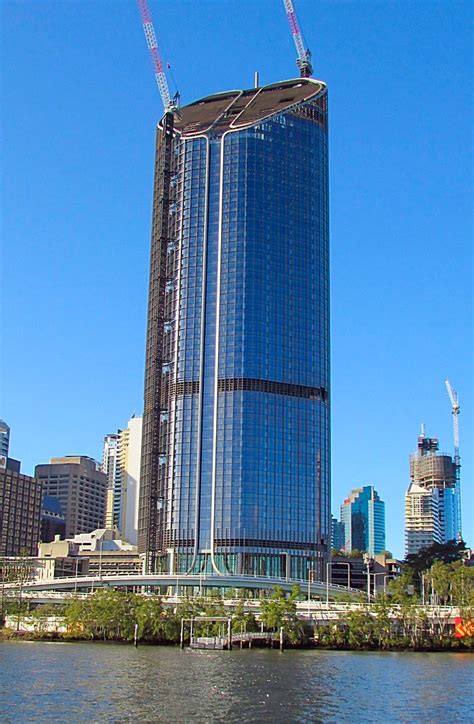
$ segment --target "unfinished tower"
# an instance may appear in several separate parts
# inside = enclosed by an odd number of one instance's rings
[[[157,129],[154,201],[148,315],[139,533],[139,549],[147,554],[148,570],[276,575],[306,578],[311,568],[323,579],[330,542],[329,330],[329,281],[327,91],[325,84],[305,77],[264,87],[216,94],[181,108],[179,116],[167,113]]]
[[[422,433],[418,439],[417,453],[410,456],[410,476],[411,482],[405,498],[405,512],[406,554],[415,553],[422,548],[430,545],[456,539],[459,528],[457,510],[456,466],[452,456],[438,453],[439,443],[437,438],[428,438]]]

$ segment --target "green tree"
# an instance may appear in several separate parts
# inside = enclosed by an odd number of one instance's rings
[[[296,600],[300,592],[298,587],[294,587],[289,598],[286,598],[284,593],[281,587],[276,586],[269,598],[262,600],[260,606],[260,618],[266,627],[273,630],[278,631],[282,628],[288,641],[293,644],[300,643],[305,643],[310,639],[312,632],[310,628],[305,622],[298,619],[296,605]]]
[[[56,604],[44,604],[36,607],[29,615],[29,620],[33,625],[35,634],[42,636],[47,633],[50,635],[54,634],[54,627],[49,633],[50,623],[52,619],[60,622],[64,607]]]
[[[350,648],[358,649],[369,648],[373,645],[374,635],[374,629],[373,620],[370,614],[367,610],[358,610],[354,611],[350,611],[346,614],[347,634],[347,642]]]
[[[64,610],[64,614],[67,631],[66,636],[73,638],[93,638],[92,631],[89,630],[87,625],[88,619],[88,612],[89,606],[88,599],[81,599],[76,596],[74,596],[65,602]]]
[[[3,624],[4,614],[7,611],[17,614],[17,630],[19,630],[22,612],[28,609],[28,602],[25,603],[23,596],[23,589],[26,582],[34,577],[34,565],[29,556],[29,552],[27,548],[21,548],[18,557],[0,560],[0,565],[2,584],[1,609],[1,621]],[[17,592],[17,598],[15,604],[10,600],[6,605],[4,583],[16,584]]]
[[[164,608],[162,602],[161,597],[157,596],[149,596],[140,598],[135,609],[135,618],[138,629],[137,633],[139,640],[152,641],[158,641],[162,635],[162,621],[164,614]]]
[[[230,617],[230,613],[226,610],[223,599],[219,592],[211,589],[210,594],[203,601],[203,615],[207,617],[214,617],[225,618]],[[211,622],[204,625],[206,629],[206,635],[215,636],[223,635],[225,627],[222,622]]]
[[[451,587],[452,603],[455,605],[470,608],[474,608],[474,568],[466,566],[462,561],[457,561],[451,564],[452,573],[451,576]]]
[[[245,604],[243,600],[239,600],[232,613],[232,630],[235,632],[246,631],[250,632],[258,630],[258,626],[257,621],[253,612],[245,612]]]
[[[289,598],[289,600],[294,602],[299,600],[306,599],[306,597],[302,592],[300,584],[294,584],[292,587],[291,592]]]
[[[423,571],[428,570],[432,566],[435,561],[440,561],[444,563],[451,563],[464,558],[465,544],[463,541],[456,542],[454,539],[443,544],[435,543],[428,547],[423,548],[415,554],[411,554],[406,557],[404,564],[409,566],[415,574],[419,574]]]
[[[433,591],[437,597],[438,601],[441,605],[447,605],[450,598],[452,569],[450,565],[439,560],[435,560],[431,567],[427,577],[431,584]]]
[[[400,575],[396,578],[388,582],[387,591],[393,603],[408,605],[408,606],[412,605],[418,601],[418,595],[415,591],[413,581],[413,570],[408,566],[404,566]]]
[[[372,604],[371,609],[374,613],[373,626],[374,637],[380,649],[386,649],[390,647],[392,643],[392,615],[393,609],[390,603],[390,599],[386,595],[382,594],[377,597],[376,601]]]
[[[65,612],[68,630],[72,636],[80,636],[94,638],[101,638],[105,640],[132,640],[134,635],[134,628],[136,620],[136,608],[139,599],[137,595],[120,591],[99,590],[89,597],[85,599],[74,598],[69,601]]]
[[[261,601],[260,606],[260,617],[266,627],[270,629],[277,630],[281,627],[296,615],[296,604],[292,601],[287,600],[281,587],[276,586],[271,594],[268,598]]]

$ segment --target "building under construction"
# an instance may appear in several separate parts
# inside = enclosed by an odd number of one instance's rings
[[[327,89],[323,82],[301,78],[262,87],[216,94],[181,108],[179,118],[167,113],[157,129],[155,181],[148,318],[139,530],[139,550],[148,554],[148,566],[170,572],[238,573],[306,578],[309,572],[322,579],[330,546],[329,451],[329,323]]]
[[[457,480],[458,474],[456,461],[448,454],[438,452],[439,446],[438,438],[425,437],[424,431],[418,438],[417,452],[410,456],[410,475],[411,483],[405,496],[405,516],[406,554],[412,554],[434,543],[442,543],[458,538],[460,526],[458,515],[459,510]]]

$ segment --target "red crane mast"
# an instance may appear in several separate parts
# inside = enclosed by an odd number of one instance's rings
[[[152,61],[155,77],[163,103],[165,112],[175,111],[179,103],[179,94],[177,93],[173,98],[171,97],[158,46],[150,9],[147,0],[137,0],[139,10],[142,21],[145,37]]]
[[[298,57],[296,62],[300,72],[300,76],[308,78],[312,75],[313,71],[311,60],[311,51],[306,48],[293,4],[292,0],[284,0],[285,9],[295,45],[297,50]]]

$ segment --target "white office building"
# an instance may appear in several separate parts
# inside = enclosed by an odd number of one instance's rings
[[[106,520],[108,527],[117,527],[124,539],[135,545],[137,541],[138,519],[138,508],[140,481],[141,448],[142,430],[142,417],[133,415],[126,428],[104,438],[103,463],[103,471],[108,475],[109,485]]]
[[[442,542],[442,534],[440,520],[439,492],[437,488],[426,488],[411,482],[405,497],[405,549],[406,555],[416,554],[420,549]]]
[[[106,528],[113,528],[117,524],[117,517],[113,500],[118,499],[120,484],[118,473],[118,453],[120,437],[120,429],[118,432],[113,434],[109,434],[104,437],[101,469],[107,476],[107,493]]]

